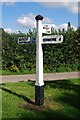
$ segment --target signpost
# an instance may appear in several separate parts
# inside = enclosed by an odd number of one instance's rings
[[[25,44],[30,42],[30,37],[19,37],[18,40],[18,44]]]
[[[36,42],[36,39],[31,37],[19,37],[18,40],[18,44],[32,44]]]
[[[43,17],[40,15],[39,15],[35,17],[36,21],[37,30],[36,43],[36,76],[35,91],[35,101],[36,105],[43,105],[44,103],[44,88],[43,73],[43,55],[42,44],[54,44],[63,42],[63,36],[61,35],[50,35],[44,36],[42,37],[43,28],[41,27],[43,26],[42,23]]]
[[[27,38],[26,44],[27,43],[35,43],[36,41],[36,75],[35,90],[35,104],[41,106],[39,105],[43,105],[44,103],[44,88],[43,73],[43,55],[42,44],[53,44],[62,43],[63,41],[63,37],[62,35],[49,35],[50,34],[51,34],[51,27],[50,29],[48,25],[44,26],[44,29],[42,24],[43,16],[39,15],[38,15],[34,18],[36,19],[36,23],[37,33],[36,40],[32,38]],[[22,40],[22,41],[26,39],[20,38],[18,40],[20,44],[20,40]],[[42,33],[44,33],[49,34],[44,36],[42,36]]]
[[[51,26],[49,24],[46,24],[42,25],[43,27],[42,33],[49,34],[51,34]]]
[[[63,41],[63,36],[61,35],[49,35],[47,36],[43,36],[42,39],[42,44],[53,44],[62,43]]]

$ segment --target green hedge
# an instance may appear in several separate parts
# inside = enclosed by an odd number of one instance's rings
[[[77,31],[75,31],[72,29],[68,29],[67,31],[63,31],[56,34],[62,34],[64,37],[63,43],[54,45],[43,45],[43,50],[44,56],[43,60],[44,64],[44,72],[58,72],[71,71],[75,71],[80,70],[79,67],[79,52],[80,54],[79,48],[80,34],[80,29],[77,29]],[[35,71],[36,65],[36,45],[34,44],[29,44],[19,45],[17,42],[19,36],[26,36],[26,35],[21,33],[17,34],[10,34],[6,33],[2,28],[2,66],[3,70],[7,70],[7,69],[11,71],[18,72],[18,71],[22,71],[22,72],[27,70],[36,72]]]

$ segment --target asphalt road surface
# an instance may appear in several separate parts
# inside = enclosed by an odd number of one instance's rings
[[[44,73],[44,81],[50,81],[57,80],[61,80],[73,78],[80,78],[80,72],[65,72],[63,73]],[[26,81],[30,81],[28,80],[35,81],[36,77],[36,75],[34,74],[27,74],[25,75],[8,75],[0,76],[0,83],[13,82]]]

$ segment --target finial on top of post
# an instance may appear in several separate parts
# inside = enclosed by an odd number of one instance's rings
[[[38,15],[34,18],[38,21],[39,20],[43,20],[43,16],[39,15]]]

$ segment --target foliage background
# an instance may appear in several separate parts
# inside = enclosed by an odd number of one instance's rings
[[[80,70],[80,65],[79,61],[80,55],[79,57],[80,52],[79,48],[80,44],[80,28],[78,28],[75,32],[68,24],[68,28],[66,32],[64,29],[61,31],[59,30],[58,32],[54,30],[52,30],[52,34],[62,34],[64,38],[63,43],[60,44],[44,45],[43,46],[44,59],[43,57],[44,64],[44,72],[59,72],[72,71],[76,71]],[[18,44],[18,37],[23,36],[35,36],[36,33],[34,28],[33,31],[29,30],[30,31],[26,34],[23,33],[19,31],[19,33],[17,34],[14,33],[10,34],[6,33],[1,27],[0,32],[1,34],[2,32],[2,42],[0,38],[0,42],[2,45],[2,49],[1,48],[0,51],[2,50],[2,60],[0,58],[0,63],[2,63],[2,69],[4,70],[8,70],[10,71],[20,73],[18,72],[25,73],[35,73],[36,69],[36,44],[24,44],[22,45]],[[1,55],[1,51],[0,53]]]

